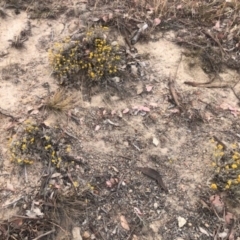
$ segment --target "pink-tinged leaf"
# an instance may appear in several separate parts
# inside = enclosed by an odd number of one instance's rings
[[[225,221],[227,224],[231,224],[234,219],[234,215],[232,213],[228,212],[227,212],[225,216]]]
[[[118,184],[119,181],[118,178],[110,178],[110,179],[106,181],[106,183],[107,187],[111,188],[115,186],[117,184]]]
[[[178,5],[177,6],[178,11],[180,9],[182,9],[182,5],[180,4]]]
[[[96,131],[98,131],[100,129],[100,125],[96,125],[95,130]]]
[[[140,111],[150,112],[150,109],[147,107],[142,106],[140,107],[139,108]]]
[[[109,13],[109,17],[108,15],[109,19],[111,19],[113,18],[113,14],[111,13]]]
[[[229,105],[226,103],[222,103],[219,107],[224,110],[227,110]]]
[[[161,22],[162,21],[158,18],[155,18],[153,21],[153,25],[156,26],[160,24]]]
[[[213,120],[213,115],[209,114],[211,113],[206,112],[205,115],[205,119],[209,122],[212,118]]]
[[[210,197],[210,201],[212,205],[212,206],[218,213],[222,213],[224,209],[224,203],[219,195],[213,195]]]
[[[102,17],[103,21],[106,22],[108,21],[108,16],[106,15]]]
[[[218,20],[215,25],[214,28],[214,29],[219,30],[220,30],[220,21]]]
[[[150,103],[149,105],[154,108],[155,107],[159,106],[158,105],[157,103]]]
[[[143,215],[143,213],[138,209],[140,208],[134,207],[134,212],[138,215]]]
[[[112,110],[111,113],[111,115],[115,115],[116,114],[116,110]]]
[[[103,115],[106,115],[107,111],[105,109],[103,112]]]
[[[228,240],[235,240],[235,230],[233,227],[228,238]]]
[[[130,230],[130,228],[126,219],[125,216],[121,215],[120,217],[120,221],[121,225],[123,228],[124,229],[128,231]]]
[[[139,111],[151,112],[149,111],[151,110],[147,107],[143,106],[135,106],[131,108],[136,109]]]
[[[230,110],[231,114],[232,114],[236,117],[237,117],[240,111],[240,109],[239,108],[235,108],[230,105],[226,103],[222,103],[220,106],[220,108],[222,108],[224,110]]]
[[[146,89],[147,92],[151,92],[153,88],[153,86],[148,85],[147,84]]]
[[[107,187],[112,188],[112,184],[110,180],[107,180],[106,183]]]
[[[39,110],[36,109],[32,111],[31,114],[31,115],[35,115],[39,113]]]
[[[91,20],[94,22],[98,22],[100,19],[101,18],[93,17]]]
[[[151,5],[147,3],[146,8],[147,9],[152,10],[153,12],[154,9]]]
[[[168,110],[169,112],[174,113],[179,113],[180,112],[179,109],[175,108],[173,109]]]
[[[129,108],[125,108],[127,109],[124,109],[122,113],[125,114],[129,112]]]
[[[7,190],[9,190],[13,192],[15,191],[15,190],[12,184],[8,182],[7,183],[7,187],[6,185]]]

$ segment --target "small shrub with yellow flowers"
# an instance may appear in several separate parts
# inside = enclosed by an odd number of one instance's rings
[[[11,161],[20,165],[30,165],[34,163],[34,162],[38,160],[43,162],[49,166],[49,163],[58,168],[62,167],[64,164],[61,155],[65,154],[65,155],[71,152],[71,146],[66,144],[62,144],[61,143],[62,147],[59,146],[58,141],[59,136],[58,135],[62,132],[57,132],[57,128],[50,128],[46,129],[43,125],[35,123],[33,120],[26,120],[18,129],[13,137],[9,141],[9,150]],[[58,150],[62,148],[62,152]]]
[[[116,41],[110,42],[108,37],[108,33],[109,29],[107,27],[97,26],[98,27],[91,28],[82,35],[78,39],[71,37],[66,37],[61,41],[55,42],[53,46],[49,51],[49,61],[54,73],[60,81],[60,84],[67,83],[74,80],[76,76],[82,76],[89,80],[98,81],[102,79],[107,76],[112,76],[116,74],[119,70],[120,62],[121,64],[122,55],[119,50],[119,46]]]
[[[214,167],[214,174],[212,179],[211,182],[210,188],[221,192],[224,191],[230,192],[232,196],[234,196],[236,201],[237,199],[240,203],[240,150],[238,145],[236,144],[232,144],[228,149],[221,143],[212,139],[211,141],[215,146],[214,152],[213,156],[214,160],[211,165]]]

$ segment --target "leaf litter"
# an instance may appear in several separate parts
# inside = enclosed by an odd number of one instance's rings
[[[230,226],[234,217],[227,211],[225,202],[217,195],[205,201],[209,207],[208,212],[197,214],[189,202],[187,192],[178,191],[176,185],[180,185],[182,180],[186,190],[192,183],[186,176],[180,181],[174,173],[179,167],[176,163],[174,172],[167,162],[174,162],[176,151],[166,151],[166,143],[170,137],[172,145],[179,146],[181,132],[171,139],[172,131],[171,124],[178,123],[177,128],[182,128],[199,136],[199,132],[193,132],[201,126],[199,119],[204,121],[201,111],[191,103],[196,96],[194,92],[189,93],[183,88],[179,87],[178,79],[174,77],[175,84],[169,92],[163,92],[167,96],[171,96],[168,107],[172,104],[177,110],[169,109],[170,116],[164,115],[165,99],[151,99],[152,85],[146,85],[147,96],[144,91],[140,94],[144,101],[126,105],[134,107],[128,109],[125,105],[119,109],[127,117],[129,129],[125,128],[124,119],[116,115],[109,115],[110,109],[98,116],[95,113],[100,104],[88,110],[80,107],[81,127],[84,141],[80,141],[72,131],[64,125],[59,132],[59,139],[65,138],[74,145],[78,146],[75,153],[63,155],[64,161],[69,163],[68,168],[56,173],[54,169],[45,166],[42,170],[40,191],[29,194],[34,198],[15,197],[12,201],[6,202],[4,206],[17,205],[24,208],[23,215],[1,222],[1,234],[16,236],[20,234],[19,227],[24,230],[26,235],[37,238],[44,236],[50,239],[54,239],[57,230],[67,235],[66,239],[71,237],[66,232],[70,227],[72,221],[91,233],[96,239],[129,239],[143,236],[148,234],[144,230],[145,223],[153,222],[161,216],[162,220],[167,216],[166,222],[160,224],[155,235],[160,234],[163,239],[175,238],[180,234],[182,238],[204,239],[206,232],[213,233],[215,226],[220,226],[214,236],[234,239],[236,235],[234,227]],[[159,6],[149,5],[144,2],[114,1],[105,8],[103,1],[89,1],[88,6],[93,11],[91,16],[95,23],[104,22],[115,28],[124,35],[129,45],[126,51],[128,61],[125,65],[129,67],[133,62],[136,67],[130,69],[130,82],[133,88],[135,81],[147,81],[139,71],[143,69],[139,65],[141,56],[135,53],[137,47],[132,47],[131,43],[138,44],[145,41],[156,40],[157,30],[174,29],[179,37],[175,41],[180,45],[199,50],[198,54],[205,57],[212,67],[204,70],[215,72],[221,71],[221,64],[215,60],[219,57],[223,63],[237,70],[238,62],[237,53],[238,43],[234,35],[237,31],[237,24],[225,24],[224,20],[233,17],[234,11],[228,11],[238,7],[236,3],[228,4],[204,2],[198,6],[191,2],[187,2],[171,5],[171,1],[159,1]],[[156,169],[165,174],[169,191],[177,200],[178,208],[174,209],[169,200],[162,191],[164,187],[159,187],[150,179],[141,177],[130,170],[140,163],[135,159],[141,160],[144,165],[151,166],[142,168],[144,174],[160,183],[160,176]],[[56,18],[67,6],[50,8],[37,5],[25,6],[26,2],[20,7],[26,10],[31,19],[39,17],[47,18],[52,17]],[[152,137],[146,137],[150,144],[140,134],[144,129],[136,123],[131,121],[133,111],[135,119],[144,119],[145,127],[152,135],[152,130],[159,140],[157,151],[161,153],[161,158],[154,157],[151,151]],[[190,209],[186,212],[188,221],[183,227],[184,231],[180,233],[176,228],[177,215],[183,216],[179,207]],[[122,81],[126,76],[119,76],[120,80],[117,85],[110,90],[112,95],[116,94],[129,100],[121,87]],[[101,151],[97,152],[94,145],[91,141],[96,138],[106,152],[110,144],[116,146],[117,152],[110,151],[107,155]],[[193,158],[196,154],[187,143],[180,146],[179,156],[184,151],[189,152],[189,157]],[[198,233],[192,229],[190,223],[197,227],[196,216],[200,216],[197,221],[210,224],[201,229]],[[219,49],[218,54],[214,56],[208,56],[207,46]],[[195,27],[204,23],[204,28],[215,28],[209,32]],[[210,103],[206,103],[204,107],[215,114]],[[109,82],[99,92],[110,89],[111,80]],[[120,172],[113,171],[109,166],[110,161]],[[150,122],[146,119],[151,119],[150,114],[156,114],[155,120]],[[41,206],[33,208],[33,204],[37,199]],[[201,144],[192,135],[193,144]],[[223,34],[228,26],[231,34]],[[154,93],[158,94],[158,85],[154,86]],[[148,164],[142,159],[150,155]],[[86,148],[83,152],[79,144],[83,144]],[[125,131],[121,136],[118,126]],[[44,14],[39,14],[38,9],[44,10]],[[160,128],[170,122],[166,129]],[[182,158],[180,165],[184,166],[185,162]],[[196,186],[196,195],[201,193]],[[236,110],[228,108],[234,115]],[[168,171],[172,171],[173,177],[169,176]],[[162,126],[155,129],[156,123]],[[226,54],[228,60],[221,58]],[[208,127],[202,131],[210,132]],[[120,213],[119,219],[113,218]],[[39,118],[39,112],[33,112]],[[190,166],[187,160],[185,168]],[[40,222],[41,213],[45,213]],[[26,215],[26,212],[30,214],[33,219]],[[104,138],[105,146],[100,140]],[[72,128],[75,123],[69,122]],[[50,38],[55,37],[53,31]],[[99,14],[98,7],[103,11]],[[239,231],[236,223],[235,230]],[[186,129],[186,122],[190,127]],[[183,29],[192,29],[184,32]],[[26,44],[26,49],[31,39]],[[82,95],[86,95],[83,89]],[[119,226],[119,222],[124,231]],[[84,131],[91,133],[85,134]],[[222,131],[227,129],[218,129]]]

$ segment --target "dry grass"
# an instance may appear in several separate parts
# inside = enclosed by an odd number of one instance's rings
[[[44,102],[44,108],[49,111],[56,113],[67,113],[73,106],[76,101],[76,97],[67,95],[64,89],[58,89],[57,91]]]

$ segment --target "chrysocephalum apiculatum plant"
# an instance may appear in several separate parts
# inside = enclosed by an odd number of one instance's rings
[[[212,139],[212,142],[215,146],[213,157],[214,160],[211,165],[214,169],[214,173],[211,182],[210,188],[216,191],[223,192],[227,192],[231,193],[231,195],[236,201],[240,202],[240,150],[238,145],[234,143],[230,145],[228,150],[220,143]]]
[[[65,155],[69,154],[71,151],[71,146],[67,144],[61,144],[62,146],[60,148],[59,141],[59,135],[61,135],[61,132],[57,132],[58,128],[50,128],[46,129],[40,124],[38,124],[32,120],[27,120],[20,126],[19,126],[14,136],[9,139],[9,150],[11,161],[17,164],[22,165],[29,165],[34,164],[35,161],[41,161],[45,164],[49,165],[49,163],[56,167],[56,168],[65,167],[64,164],[65,164],[62,160],[62,154]]]
[[[74,80],[76,76],[83,76],[86,80],[98,81],[102,79],[107,76],[114,76],[118,72],[121,60],[121,53],[119,50],[119,44],[115,41],[111,42],[108,37],[108,27],[97,26],[89,29],[78,39],[74,38],[74,40],[70,37],[66,37],[62,40],[54,43],[53,47],[49,51],[49,61],[54,73],[60,81],[60,83],[66,83],[69,81]]]

